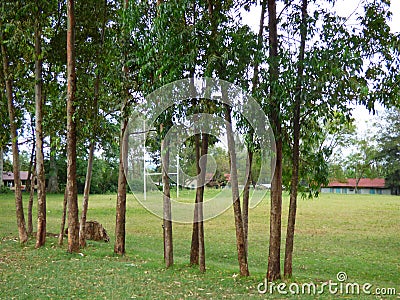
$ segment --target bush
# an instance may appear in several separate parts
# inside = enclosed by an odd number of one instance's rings
[[[0,194],[6,194],[11,193],[11,191],[9,187],[2,185],[4,186],[0,186]]]

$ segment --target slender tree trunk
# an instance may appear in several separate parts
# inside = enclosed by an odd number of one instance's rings
[[[202,135],[202,141],[201,154],[203,158],[200,164],[200,168],[202,172],[200,174],[200,193],[197,205],[198,205],[198,211],[197,220],[198,224],[199,258],[199,268],[200,272],[206,272],[205,255],[205,245],[204,234],[203,209],[204,191],[207,161],[207,157],[209,142],[209,138],[208,134],[204,133]]]
[[[167,269],[168,268],[173,265],[173,249],[172,226],[172,213],[171,209],[170,188],[170,184],[168,172],[169,172],[169,160],[170,162],[169,146],[168,142],[164,139],[162,139],[161,144],[162,173],[163,191],[163,215],[164,253],[164,258]],[[163,126],[161,124],[160,129],[161,135],[163,132]]]
[[[35,248],[38,248],[44,245],[46,240],[46,188],[44,164],[43,145],[43,128],[42,124],[43,120],[43,108],[42,85],[42,68],[41,37],[42,33],[39,19],[41,7],[38,7],[38,15],[35,26],[35,104],[35,123],[36,145],[36,170],[38,185],[37,191],[38,203],[37,235]]]
[[[284,277],[292,277],[292,265],[293,251],[295,227],[297,204],[297,200],[299,177],[300,141],[300,131],[301,127],[300,120],[300,110],[302,101],[303,93],[304,60],[305,47],[307,31],[307,0],[302,0],[302,21],[300,29],[301,38],[299,55],[297,77],[293,122],[293,143],[292,172],[290,196],[290,200],[287,231],[285,252],[284,273]]]
[[[269,45],[270,67],[269,71],[270,75],[270,103],[271,109],[270,118],[275,137],[276,147],[276,151],[275,155],[276,163],[271,186],[271,199],[270,222],[270,237],[269,246],[268,269],[266,277],[268,281],[274,281],[281,278],[280,267],[281,232],[282,197],[282,155],[283,147],[281,121],[279,116],[280,114],[280,105],[276,91],[276,87],[278,83],[279,74],[278,55],[278,40],[277,29],[276,6],[276,0],[267,0],[268,13],[269,19]]]
[[[28,172],[28,178],[26,185],[26,190],[29,190],[30,192],[30,184],[31,180],[28,180],[33,177],[32,176],[34,165],[35,156],[36,142],[35,132],[35,128],[33,124],[33,117],[31,114],[31,120],[32,134],[33,140],[32,145],[30,158]]]
[[[75,101],[76,83],[75,56],[75,23],[74,0],[67,0],[67,22],[68,26],[67,31],[67,80],[68,84],[67,97],[67,172],[68,208],[68,250],[70,253],[79,252],[79,229],[78,206],[77,192],[76,169],[76,146],[77,140],[75,115],[76,107]]]
[[[231,113],[231,109],[228,105],[224,104],[227,135],[228,147],[230,158],[230,172],[232,195],[234,213],[236,233],[236,239],[238,258],[241,276],[249,276],[249,273],[247,259],[246,247],[241,209],[237,173],[237,163],[236,156],[235,145],[232,127]],[[223,98],[227,97],[223,95],[227,91],[222,90]]]
[[[34,193],[36,176],[36,158],[33,167],[33,174],[31,175],[30,184],[30,192],[28,206],[28,235],[31,236],[32,236],[33,232],[33,220],[32,213],[34,197]]]
[[[265,25],[264,27],[266,8],[266,1],[262,1],[261,4],[261,10],[259,26],[258,38],[257,43],[258,51],[260,51],[261,53],[262,48],[264,29]],[[253,97],[255,93],[259,82],[258,76],[259,72],[259,64],[260,62],[257,58],[254,63],[253,73],[252,84],[252,89]]]
[[[15,118],[15,111],[12,87],[12,80],[8,70],[9,66],[7,49],[6,48],[6,44],[2,41],[4,41],[3,30],[0,33],[0,39],[1,51],[3,59],[3,71],[5,79],[6,89],[6,93],[8,105],[8,110],[10,122],[10,127],[12,144],[13,164],[15,195],[16,212],[17,224],[19,233],[19,237],[20,243],[24,243],[28,240],[28,236],[26,228],[23,207],[21,185],[20,177],[19,158],[18,140],[17,131],[17,124]],[[1,21],[0,22],[0,26],[2,26]]]
[[[199,233],[198,224],[198,206],[199,200],[201,196],[200,189],[200,185],[198,181],[197,183],[195,201],[194,215],[193,220],[192,240],[191,244],[190,263],[192,265],[198,265],[199,263],[199,236],[198,231]],[[201,135],[197,134],[194,137],[195,141],[196,163],[197,175],[200,175],[201,170],[200,167],[199,162],[201,154],[200,153],[200,136]]]
[[[4,184],[3,179],[4,161],[4,150],[2,146],[0,146],[0,188],[3,187]]]
[[[57,193],[59,192],[58,173],[56,161],[56,150],[54,144],[54,138],[52,134],[50,136],[50,148],[49,169],[49,175],[47,191],[49,193]]]
[[[243,228],[245,241],[245,245],[246,253],[248,253],[248,229],[249,207],[250,186],[252,179],[252,170],[253,152],[251,148],[248,148],[248,156],[246,162],[246,180],[243,193],[243,206],[242,210],[243,222]]]
[[[98,68],[94,84],[94,96],[92,118],[93,125],[92,128],[92,135],[89,148],[89,153],[87,169],[85,181],[83,204],[80,226],[80,245],[82,248],[86,246],[85,230],[89,198],[93,168],[94,152],[96,144],[95,142],[97,129],[98,104],[100,85],[100,72]],[[101,32],[101,38],[100,45],[102,50],[104,42],[105,31],[106,13],[106,0],[104,4],[103,22]],[[97,58],[100,54],[100,51],[97,52]],[[99,60],[96,64],[100,64]]]
[[[242,210],[243,220],[243,226],[244,230],[245,242],[246,253],[248,254],[248,230],[249,208],[250,185],[252,182],[252,175],[253,149],[250,145],[248,148],[248,155],[246,165],[246,171],[247,177],[244,188],[243,197],[243,206]],[[262,41],[263,43],[264,21],[265,17],[266,5],[265,1],[263,1],[262,4],[258,37],[258,51],[261,51]],[[252,83],[252,93],[254,96],[258,85],[259,62],[256,58],[254,65]],[[249,134],[249,140],[253,143],[254,135],[254,130],[250,127]]]
[[[125,131],[127,130],[128,123],[127,119],[123,117],[121,125],[120,148],[120,160],[119,165],[118,186],[118,190],[116,212],[116,219],[115,238],[114,253],[121,255],[125,255],[125,234],[126,212],[126,205],[127,183],[124,170],[124,166],[127,156],[127,141],[128,135],[125,135]],[[124,111],[124,108],[121,110]]]
[[[60,232],[58,240],[59,245],[62,246],[63,244],[63,240],[65,227],[67,211],[67,205],[68,193],[67,186],[65,189],[63,203],[63,211],[60,228]]]
[[[91,182],[93,166],[94,153],[95,145],[93,141],[90,143],[89,150],[89,154],[85,182],[83,199],[82,210],[80,226],[80,230],[79,237],[80,247],[84,248],[86,245],[85,231],[87,214],[89,197]]]
[[[121,255],[125,255],[125,233],[126,211],[126,204],[127,182],[124,170],[126,159],[127,161],[127,155],[128,135],[125,135],[128,125],[128,113],[129,93],[129,89],[127,85],[129,70],[127,63],[127,53],[124,51],[123,56],[124,68],[123,66],[124,80],[124,98],[122,103],[121,112],[120,142],[120,150],[118,184],[118,191],[116,209],[116,219],[115,238],[114,253]],[[129,0],[124,0],[124,11],[128,9]],[[127,38],[124,33],[123,42],[127,44]]]

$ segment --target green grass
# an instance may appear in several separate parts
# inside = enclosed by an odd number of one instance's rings
[[[232,209],[205,223],[207,273],[201,274],[196,268],[188,265],[190,249],[191,225],[174,224],[174,250],[175,266],[165,270],[163,263],[162,221],[145,210],[131,195],[128,199],[126,233],[126,254],[123,258],[113,255],[113,250],[116,195],[95,195],[90,197],[88,218],[101,222],[110,234],[111,243],[89,241],[87,248],[82,250],[82,254],[67,254],[66,245],[59,247],[55,238],[48,238],[44,249],[34,249],[34,238],[22,247],[17,240],[17,230],[13,195],[0,195],[0,299],[72,298],[83,299],[166,299],[224,299],[268,298],[331,299],[343,298],[350,299],[365,299],[366,295],[329,295],[327,289],[323,295],[303,295],[295,296],[274,294],[259,295],[257,285],[263,281],[267,267],[269,215],[269,199],[265,200],[250,212],[249,245],[249,267],[251,275],[248,279],[237,276],[238,271],[233,214]],[[294,277],[288,282],[321,284],[330,280],[337,282],[336,274],[342,270],[348,274],[347,282],[370,283],[376,288],[396,288],[400,293],[400,198],[394,196],[325,194],[314,200],[299,200],[294,253]],[[48,195],[47,220],[47,232],[58,233],[62,206],[62,195]],[[288,197],[284,197],[283,238],[285,237]],[[371,296],[366,299],[399,299],[400,296]],[[193,195],[186,191],[180,195],[185,199],[193,199]],[[215,191],[209,190],[206,195],[212,196]]]

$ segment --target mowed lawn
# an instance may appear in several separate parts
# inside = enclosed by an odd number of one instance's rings
[[[79,254],[67,254],[66,249],[66,239],[63,247],[58,246],[56,238],[48,238],[44,248],[34,249],[35,240],[31,239],[26,246],[20,246],[18,239],[13,193],[0,196],[0,299],[72,298],[81,299],[182,299],[186,298],[201,299],[291,298],[310,299],[400,299],[399,295],[392,296],[364,295],[330,295],[327,289],[322,295],[282,295],[278,293],[259,295],[257,285],[264,280],[268,257],[269,215],[269,195],[254,209],[250,210],[249,241],[249,268],[251,276],[247,278],[238,277],[238,270],[233,213],[232,208],[221,215],[205,223],[207,273],[201,274],[196,267],[188,266],[192,226],[183,224],[173,224],[175,267],[165,270],[163,262],[162,220],[148,212],[135,199],[132,195],[128,196],[126,234],[126,256],[120,257],[113,255],[116,195],[94,195],[90,197],[89,204],[88,220],[96,220],[103,224],[112,239],[110,243],[88,241],[88,246]],[[346,282],[372,283],[371,293],[375,293],[376,288],[395,288],[400,294],[400,197],[377,195],[346,195],[324,194],[315,200],[299,199],[294,252],[294,278],[285,283],[310,283],[321,284],[330,280],[337,282],[336,273],[345,272],[348,277]],[[48,195],[47,212],[47,232],[59,233],[63,195]],[[284,251],[288,198],[285,194],[283,205],[282,258]],[[186,191],[181,193],[182,198],[194,198],[192,192]],[[23,195],[26,213],[28,195]],[[216,191],[207,190],[208,197]],[[36,222],[36,209],[34,215],[34,227]]]

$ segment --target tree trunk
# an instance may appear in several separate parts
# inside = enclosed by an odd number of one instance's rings
[[[34,194],[36,175],[36,158],[33,167],[33,174],[31,175],[30,186],[30,192],[28,206],[28,235],[31,236],[32,236],[33,232],[33,223],[32,212],[33,206]]]
[[[197,220],[198,224],[199,258],[199,268],[200,272],[206,272],[205,257],[205,246],[204,233],[203,210],[203,205],[204,195],[205,181],[207,161],[207,157],[209,142],[209,135],[205,133],[202,134],[202,139],[201,156],[204,157],[200,164],[200,168],[202,172],[200,174],[200,193],[197,205],[198,205],[198,211]]]
[[[61,246],[63,245],[63,241],[65,225],[66,222],[67,206],[68,193],[67,186],[65,189],[63,203],[63,211],[61,223],[60,230],[60,232],[58,240],[58,244]]]
[[[121,255],[125,255],[125,233],[126,211],[126,204],[127,182],[124,170],[124,165],[127,159],[128,135],[125,135],[128,125],[128,116],[129,90],[127,85],[129,69],[127,65],[127,53],[124,51],[123,56],[124,68],[123,66],[124,80],[124,98],[122,103],[121,112],[120,142],[119,172],[118,179],[118,191],[116,209],[116,219],[115,238],[114,253]],[[129,0],[124,0],[124,10],[128,9]],[[123,35],[123,42],[127,44],[127,37]]]
[[[26,185],[26,190],[29,190],[30,192],[30,188],[31,180],[28,180],[33,177],[32,176],[34,165],[35,156],[36,142],[35,132],[35,128],[33,125],[33,117],[31,114],[31,119],[32,135],[33,139],[31,152],[29,164],[28,173],[28,178]]]
[[[2,146],[0,146],[0,188],[3,187],[4,184],[3,179],[4,161],[4,151]]]
[[[95,137],[93,136],[90,143],[89,149],[89,153],[87,169],[85,182],[82,213],[81,217],[80,228],[80,245],[82,248],[86,246],[85,230],[88,206],[89,196],[90,192],[92,175],[93,171],[93,165],[95,145],[94,139]],[[99,89],[100,79],[98,74],[95,81],[93,112],[93,116],[92,116],[94,124],[96,124],[96,120],[98,112],[97,102],[98,102]],[[93,134],[94,136],[97,129],[95,125],[93,127]]]
[[[75,57],[75,23],[74,0],[67,0],[67,21],[68,26],[67,31],[67,80],[68,84],[67,95],[67,169],[68,211],[68,251],[71,253],[79,251],[79,229],[78,206],[77,192],[76,169],[76,145],[77,141],[75,116],[76,106],[75,102],[76,82]]]
[[[97,130],[98,130],[97,125],[98,108],[98,104],[100,85],[100,72],[97,68],[97,72],[94,84],[94,95],[92,117],[92,134],[89,149],[89,153],[87,169],[85,181],[83,204],[80,226],[80,245],[83,249],[86,245],[86,236],[85,231],[87,214],[89,197],[90,192],[93,169],[94,152],[96,144],[95,142]],[[102,49],[104,42],[106,17],[105,13],[106,9],[104,6],[103,22],[101,32],[101,39],[100,44]],[[100,51],[97,52],[97,58],[100,54]],[[96,64],[100,64],[99,60]],[[106,2],[103,4],[106,5]]]
[[[294,107],[293,126],[293,136],[292,171],[290,198],[287,229],[285,253],[284,272],[284,277],[292,277],[292,264],[293,250],[297,204],[297,199],[299,178],[300,140],[300,131],[301,127],[300,120],[300,111],[303,95],[304,58],[307,29],[307,0],[302,0],[302,20],[300,30],[301,38],[299,54],[297,78],[296,90]]]
[[[51,134],[50,137],[50,149],[49,170],[49,175],[47,191],[49,193],[57,193],[59,192],[58,173],[56,161],[56,153],[55,155],[56,150],[53,144],[53,140],[54,138]]]
[[[9,66],[7,49],[4,41],[3,30],[0,34],[0,39],[1,51],[3,59],[3,70],[6,86],[6,93],[8,105],[8,110],[10,122],[10,127],[12,144],[13,166],[14,179],[15,195],[16,213],[17,223],[19,233],[19,237],[20,243],[24,243],[28,240],[28,236],[26,228],[23,207],[21,185],[20,177],[19,156],[18,142],[17,129],[17,124],[15,118],[15,111],[12,87],[12,80],[8,70]],[[1,21],[0,22],[0,26],[2,26]]]
[[[276,161],[275,169],[271,185],[271,199],[270,222],[270,237],[269,246],[268,269],[266,277],[268,281],[274,281],[281,278],[280,267],[281,230],[282,198],[282,153],[283,149],[282,132],[280,116],[280,103],[276,91],[276,87],[278,83],[279,76],[278,53],[278,40],[277,29],[276,6],[276,0],[267,0],[268,13],[269,19],[269,54],[271,62],[269,71],[270,75],[270,100],[271,112],[269,117],[270,119],[272,128],[274,132],[276,145],[276,153],[275,157]]]
[[[88,206],[89,197],[91,182],[93,166],[94,153],[95,145],[93,141],[90,143],[89,150],[89,154],[85,182],[83,199],[82,210],[80,226],[79,241],[82,248],[86,247],[85,229],[86,225],[86,221]]]
[[[235,145],[232,127],[231,114],[231,110],[230,105],[224,104],[227,135],[228,147],[230,158],[230,174],[232,194],[233,205],[235,222],[236,234],[236,239],[238,258],[240,273],[241,276],[249,276],[247,257],[244,232],[243,223],[240,204],[240,199],[237,174],[237,163],[236,156]],[[227,92],[223,90],[223,98],[226,98],[225,93]]]
[[[43,108],[42,85],[42,71],[41,34],[42,36],[40,21],[39,23],[40,11],[40,7],[38,7],[38,14],[35,26],[35,123],[36,145],[36,171],[38,187],[37,189],[38,205],[37,235],[35,248],[38,248],[44,245],[46,240],[46,187],[43,148],[43,128],[42,124],[43,120]]]
[[[163,229],[164,251],[164,257],[166,268],[168,268],[173,265],[173,249],[172,226],[172,214],[171,209],[170,188],[170,184],[168,172],[169,172],[169,161],[170,157],[169,150],[169,145],[165,139],[163,138],[161,142],[161,149],[162,171],[163,195]],[[163,134],[163,126],[161,123],[160,130],[161,134]]]
[[[246,163],[246,180],[243,193],[243,206],[242,210],[243,222],[243,227],[246,253],[248,253],[248,229],[249,207],[250,186],[252,179],[252,170],[253,152],[251,148],[248,148],[248,155]]]
[[[246,171],[247,177],[244,188],[243,197],[243,206],[242,210],[243,220],[243,226],[244,230],[245,242],[246,253],[248,254],[248,230],[249,208],[250,185],[252,182],[252,171],[253,153],[253,149],[250,145],[248,148],[248,155],[246,165]],[[261,51],[262,41],[263,40],[264,24],[266,5],[265,0],[260,4],[262,5],[261,10],[258,38],[257,44],[259,51]],[[256,58],[254,65],[252,83],[252,93],[254,97],[257,88],[258,82],[259,62]],[[254,132],[253,128],[250,128],[248,133],[249,137],[249,141],[253,142],[254,136]]]
[[[115,238],[114,253],[121,255],[125,255],[125,233],[126,211],[126,204],[127,182],[125,175],[124,168],[124,164],[126,160],[127,154],[127,142],[128,135],[124,135],[128,125],[127,119],[123,117],[121,122],[120,143],[120,158],[119,165],[118,186],[118,190],[116,210],[116,219]],[[123,107],[122,112],[125,111]]]
[[[200,188],[199,184],[197,184],[196,191],[195,202],[193,222],[192,239],[191,245],[190,262],[191,265],[195,265],[199,264],[199,236],[198,231],[199,233],[198,224],[198,205],[200,197]],[[199,175],[201,171],[199,163],[200,158],[201,154],[200,153],[200,135],[196,134],[194,137],[195,140],[196,162],[197,175]]]

